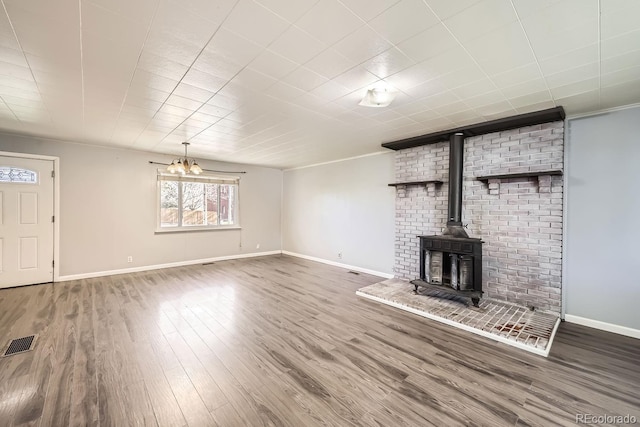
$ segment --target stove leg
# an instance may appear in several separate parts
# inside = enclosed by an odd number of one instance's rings
[[[414,285],[414,293],[417,293],[418,291],[418,285]]]
[[[481,299],[477,298],[472,298],[472,302],[475,307],[479,307],[479,300]]]

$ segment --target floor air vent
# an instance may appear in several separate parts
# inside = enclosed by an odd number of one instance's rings
[[[9,356],[25,352],[32,350],[36,339],[36,335],[31,335],[29,336],[11,340],[7,349],[2,356],[3,357]]]

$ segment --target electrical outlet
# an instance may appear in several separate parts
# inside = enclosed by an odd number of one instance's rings
[[[256,246],[256,249],[259,249],[260,248],[260,244],[259,242]]]
[[[127,261],[128,263],[132,263],[133,262],[133,258],[132,256],[128,256]]]
[[[342,252],[339,252],[338,254],[338,258],[341,259],[342,259]]]

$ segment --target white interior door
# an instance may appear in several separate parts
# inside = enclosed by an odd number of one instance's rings
[[[52,173],[54,165],[52,160],[46,160],[0,156],[0,288],[49,282],[53,281],[54,233],[53,221],[54,209],[54,189]]]

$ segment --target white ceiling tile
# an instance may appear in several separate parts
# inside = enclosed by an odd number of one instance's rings
[[[429,0],[427,4],[440,20],[444,20],[464,10],[477,3],[482,0],[458,0],[454,1],[448,0]]]
[[[410,67],[416,62],[409,58],[396,48],[392,48],[371,59],[363,64],[364,68],[379,78],[384,78]]]
[[[296,26],[310,34],[317,39],[326,44],[333,44],[347,35],[353,32],[363,25],[363,21],[360,19],[342,4],[336,0],[324,0],[318,2],[309,12],[296,22]]]
[[[439,106],[452,104],[460,101],[459,97],[451,90],[445,90],[445,91],[435,94],[428,96],[426,96],[422,99],[423,105],[427,108],[423,109],[417,108],[418,111],[423,111],[427,109],[432,111]]]
[[[640,28],[639,30],[627,33],[610,39],[602,40],[601,45],[601,55],[602,59],[607,59],[637,50],[640,45]]]
[[[215,93],[207,90],[188,84],[183,81],[176,88],[173,93],[173,95],[179,96],[203,103],[209,100]]]
[[[321,52],[326,48],[326,44],[319,41],[304,31],[293,26],[289,28],[269,46],[270,50],[290,60],[299,64],[303,64]]]
[[[301,89],[283,82],[279,81],[269,88],[266,92],[269,95],[282,100],[289,101],[293,100],[305,94],[305,91]]]
[[[487,120],[490,120],[502,118],[512,115],[516,114],[517,112],[511,105],[509,102],[506,101],[493,104],[487,105],[475,110]]]
[[[282,79],[283,82],[295,87],[304,91],[310,91],[315,88],[328,81],[328,79],[306,67],[300,67]]]
[[[478,85],[477,88],[482,87],[489,90],[495,89],[495,85],[487,79],[481,69],[473,63],[469,63],[468,66],[460,68],[449,73],[444,74],[436,78],[435,81],[450,89],[468,86],[471,85]],[[480,85],[479,81],[483,81],[485,83]]]
[[[509,99],[512,106],[517,109],[523,108],[532,105],[536,105],[542,102],[552,102],[552,98],[550,92],[547,90],[532,93],[522,96]]]
[[[218,0],[214,1],[206,0],[172,0],[192,14],[196,15],[213,23],[219,24],[227,17],[237,2],[237,0]],[[145,0],[148,2],[153,2],[158,0]],[[120,1],[128,1],[126,0],[117,0]],[[113,0],[105,0],[109,2]]]
[[[255,0],[260,4],[274,13],[292,23],[294,23],[311,9],[319,0],[297,0],[294,2],[287,0]]]
[[[205,51],[214,54],[212,58],[219,58],[224,58],[224,62],[244,66],[251,62],[255,58],[264,50],[262,46],[221,27],[215,34],[212,39],[205,47]]]
[[[24,66],[16,65],[11,63],[0,61],[0,75],[4,76],[11,77],[22,80],[26,82],[33,81],[31,72],[30,68]]]
[[[420,62],[438,55],[451,49],[458,48],[458,43],[455,39],[443,24],[439,23],[420,33],[399,43],[397,47],[406,55],[415,61]]]
[[[351,0],[344,2],[344,5],[363,20],[368,21],[375,17],[387,9],[399,2],[401,0]]]
[[[11,14],[11,21],[19,40],[22,49],[26,52],[42,58],[58,58],[64,61],[79,58],[80,50],[80,29],[77,5],[75,9],[71,7],[68,11],[61,7],[62,13],[69,13],[68,19],[64,21],[59,21],[49,16],[38,14],[29,14],[19,9]],[[55,28],[56,36],[52,38],[50,28]]]
[[[451,91],[463,100],[469,98],[486,93],[495,91],[496,87],[493,83],[489,78],[484,78],[468,84],[456,87]]]
[[[307,62],[305,65],[327,78],[330,79],[352,68],[356,65],[355,61],[341,54],[333,48],[328,48]]]
[[[613,86],[628,82],[640,80],[640,65],[635,66],[607,73],[602,74],[602,88],[606,87]]]
[[[391,76],[384,79],[395,87],[410,94],[411,89],[430,81],[436,78],[438,76],[430,70],[429,64],[422,63],[414,65]]]
[[[550,88],[555,88],[576,82],[578,82],[596,77],[598,77],[600,72],[598,63],[592,63],[590,64],[584,65],[567,70],[558,73],[552,74],[546,76],[546,82]]]
[[[136,0],[134,3],[129,0],[82,0],[81,4],[83,8],[91,4],[126,17],[144,28],[148,27],[155,13],[159,0]]]
[[[379,34],[387,40],[394,44],[397,44],[417,34],[438,23],[438,20],[422,0],[402,0],[388,9],[375,18],[369,21],[369,25]]]
[[[362,66],[358,66],[334,78],[333,81],[346,88],[352,91],[368,86],[380,79],[368,71]]]
[[[638,29],[638,16],[640,16],[640,2],[636,1],[602,1],[602,11],[600,19],[601,25],[601,39],[607,39]]]
[[[554,2],[548,7],[541,8],[530,14],[521,18],[524,27],[530,37],[535,37],[562,32],[568,29],[577,28],[588,22],[597,22],[598,18],[598,0],[563,0],[558,2]]]
[[[187,66],[191,65],[201,51],[202,47],[175,37],[170,33],[163,31],[155,31],[150,33],[145,41],[146,32],[142,34],[141,47],[144,43],[144,51],[153,55],[170,58],[171,60]]]
[[[637,103],[637,100],[640,99],[640,79],[629,81],[618,85],[605,87],[601,91],[601,108],[610,108]]]
[[[131,84],[131,88],[135,90],[136,88],[146,93],[149,88],[169,93],[178,85],[179,80],[167,78],[151,72],[146,71],[140,68],[137,68],[133,77]]]
[[[268,45],[285,31],[290,24],[285,20],[252,0],[240,0],[223,24],[223,28],[227,29],[244,38],[264,47]]]
[[[474,109],[488,105],[495,104],[501,102],[506,102],[506,99],[502,92],[498,90],[493,90],[495,91],[486,92],[482,94],[470,97],[465,98],[464,101],[465,104]]]
[[[502,93],[509,99],[531,94],[534,93],[544,91],[548,89],[546,82],[542,77],[537,79],[531,80],[526,82],[515,85],[509,87],[501,88]]]
[[[335,80],[331,80],[323,84],[312,90],[312,94],[317,96],[328,101],[332,101],[341,97],[353,91],[337,83]]]
[[[26,2],[18,0],[6,0],[2,2],[10,16],[18,12],[21,12],[34,15],[39,14],[43,16],[47,16],[55,20],[62,22],[67,18],[72,17],[77,18],[78,14],[78,3],[73,0],[61,0],[52,5],[52,2],[44,0],[35,0]]]
[[[17,48],[11,48],[4,46],[0,45],[0,62],[4,62],[23,67],[28,67],[25,56],[21,50]]]
[[[214,24],[209,20],[205,19],[198,13],[194,13],[185,8],[181,2],[172,0],[159,0],[158,6],[152,21],[151,28],[151,32],[165,32],[170,34],[174,37],[195,45],[202,46],[208,41],[215,32],[219,23]]]
[[[503,87],[507,87],[526,82],[532,80],[542,78],[538,65],[536,63],[532,63],[501,73],[490,76],[493,81],[499,88]]]
[[[156,74],[165,78],[179,81],[186,73],[189,67],[183,64],[177,63],[165,57],[155,55],[147,52],[143,52],[138,61],[138,68],[152,74]]]
[[[539,60],[560,54],[593,44],[598,42],[598,13],[597,0],[566,0],[532,14],[522,20],[522,24]]]
[[[166,101],[167,106],[168,105],[181,107],[191,111],[192,112],[198,109],[202,104],[202,102],[196,101],[183,97],[179,96],[175,94],[171,94]]]
[[[556,104],[562,106],[573,114],[587,113],[596,111],[600,109],[600,90],[594,90],[594,91],[582,93],[581,94],[569,96],[564,98],[556,99]]]
[[[591,91],[598,90],[600,86],[600,79],[597,77],[571,83],[563,86],[557,86],[550,89],[554,99],[561,99],[567,97],[572,96]]]
[[[525,34],[518,22],[515,22],[483,35],[475,38],[464,43],[465,47],[487,74],[492,75],[507,71],[536,61],[536,59],[530,47]]]
[[[448,104],[439,106],[432,110],[436,112],[442,116],[445,116],[451,120],[455,122],[455,121],[451,116],[452,114],[470,110],[469,108],[463,101],[459,101],[452,103]]]
[[[559,106],[553,101],[542,101],[542,102],[531,104],[516,108],[516,112],[519,114],[529,113],[530,112],[534,112],[546,109],[553,108]]]
[[[233,78],[233,82],[239,84],[257,92],[260,92],[268,88],[274,84],[277,80],[264,74],[260,73],[249,68],[245,68],[245,69],[241,71]]]
[[[572,51],[564,52],[562,54],[544,59],[540,61],[540,67],[545,74],[551,74],[579,66],[584,65],[598,61],[599,52],[599,48],[598,44],[592,44]]]
[[[455,15],[449,18],[444,20],[444,23],[461,42],[466,42],[474,39],[482,35],[498,29],[512,23],[518,19],[509,1],[499,0],[486,0],[474,4]]]
[[[521,20],[533,14],[539,13],[541,11],[545,9],[549,9],[564,0],[538,0],[534,1],[526,0],[512,0],[512,2]]]
[[[461,111],[449,114],[447,117],[454,122],[455,125],[460,127],[471,124],[481,122],[483,118],[479,114],[472,110],[468,110],[464,111]]]
[[[299,64],[268,50],[266,50],[256,58],[249,66],[252,69],[267,75],[275,79],[280,79],[290,73],[297,68]]]
[[[601,62],[601,72],[605,74],[634,67],[640,66],[640,50],[636,50],[624,54],[606,59]]]
[[[372,29],[368,26],[364,26],[335,44],[334,47],[338,52],[356,63],[360,63],[377,55],[391,47],[391,44],[379,35]]]

